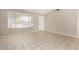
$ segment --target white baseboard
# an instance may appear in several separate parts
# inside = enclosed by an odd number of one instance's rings
[[[79,38],[79,36],[73,35],[66,34],[58,32],[52,31],[46,31],[49,32],[54,33],[66,36],[75,38]]]

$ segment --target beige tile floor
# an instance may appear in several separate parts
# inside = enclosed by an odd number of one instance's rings
[[[70,37],[69,37],[62,35],[57,34],[48,32],[44,32],[40,31],[42,32],[37,32],[27,33],[25,32],[14,34],[2,36],[0,36],[0,50],[78,50],[79,48],[79,39],[74,38]]]

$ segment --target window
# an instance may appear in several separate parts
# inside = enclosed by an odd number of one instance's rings
[[[31,21],[33,21],[33,17],[31,16],[25,16],[27,15],[13,13],[11,12],[12,13],[8,13],[8,28],[23,28],[33,26],[33,22]]]

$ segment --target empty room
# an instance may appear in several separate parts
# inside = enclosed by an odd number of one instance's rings
[[[0,50],[78,50],[79,48],[79,10],[77,9],[0,9]]]

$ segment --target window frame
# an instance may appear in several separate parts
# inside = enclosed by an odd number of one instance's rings
[[[8,11],[7,14],[7,18],[8,20],[11,12],[12,15],[15,16],[15,24],[14,22],[15,26],[13,27],[9,26],[9,25],[8,23],[8,28],[25,28],[32,27],[34,25],[33,22],[33,16],[25,14],[25,13],[16,12]],[[17,27],[16,24],[16,18],[18,15],[23,16],[27,16],[28,17],[28,21],[30,16],[31,17],[32,17],[31,23],[32,24],[21,27]],[[29,24],[29,20],[28,22]],[[13,15],[13,14],[14,14],[15,15]],[[8,21],[9,23],[9,20]]]

